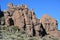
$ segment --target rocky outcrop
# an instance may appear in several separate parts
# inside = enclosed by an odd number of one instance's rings
[[[5,25],[10,26],[14,25],[15,26],[16,26],[20,29],[24,29],[25,33],[30,36],[46,36],[44,35],[49,34],[55,36],[54,32],[55,33],[56,32],[57,33],[56,36],[59,35],[58,32],[58,25],[57,20],[47,15],[48,14],[43,15],[41,19],[37,19],[35,13],[33,9],[29,10],[27,6],[27,5],[22,4],[18,6],[14,5],[11,3],[9,3],[8,6],[7,10],[4,11],[5,23]]]
[[[37,32],[41,29],[39,27],[41,26],[38,26],[38,24],[37,19],[33,10],[34,9],[29,10],[27,6],[28,5],[25,5],[21,4],[20,6],[16,6],[11,3],[8,4],[8,9],[4,11],[5,23],[5,25],[10,26],[14,25],[15,26],[16,26],[20,29],[24,29],[26,33],[27,34],[31,36],[33,36],[33,28],[35,30],[36,34],[35,35],[37,36],[41,33]],[[40,25],[40,24],[39,23],[39,25]]]
[[[47,33],[48,34],[49,34],[56,37],[60,37],[58,30],[58,25],[57,20],[51,17],[46,14],[44,15],[43,15],[41,19],[40,20],[40,21],[42,24]]]

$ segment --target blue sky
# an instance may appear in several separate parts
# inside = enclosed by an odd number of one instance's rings
[[[6,9],[7,9],[7,5],[10,1],[11,2],[15,5],[25,4],[29,6],[28,7],[29,9],[33,8],[36,14],[37,19],[38,18],[42,18],[40,17],[44,14],[47,14],[51,16],[57,20],[58,22],[58,28],[60,31],[60,0],[0,0],[1,9],[2,11]]]

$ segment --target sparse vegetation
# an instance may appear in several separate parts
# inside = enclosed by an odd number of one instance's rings
[[[42,38],[38,37],[28,37],[24,32],[24,30],[17,30],[19,29],[15,26],[11,26],[7,27],[6,25],[4,26],[0,25],[1,26],[0,29],[0,40],[46,40],[46,37]],[[53,38],[50,39],[54,40],[58,40],[59,39]],[[49,36],[49,38],[50,38],[50,37]]]
[[[43,40],[46,40],[44,37]]]

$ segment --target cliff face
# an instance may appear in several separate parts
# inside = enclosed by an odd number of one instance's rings
[[[33,9],[29,10],[27,6],[27,5],[22,4],[18,6],[14,5],[11,3],[8,4],[8,9],[4,11],[5,23],[5,25],[9,26],[13,26],[12,25],[16,26],[20,29],[24,29],[25,33],[30,36],[44,36],[48,34],[49,35],[55,36],[56,37],[60,37],[58,30],[58,25],[57,20],[51,17],[46,14],[41,17],[41,19],[37,19]]]
[[[47,33],[47,34],[52,35],[56,37],[60,37],[60,35],[58,31],[58,25],[57,20],[51,17],[46,14],[44,15],[43,15],[41,19],[40,20],[40,21],[42,24]]]

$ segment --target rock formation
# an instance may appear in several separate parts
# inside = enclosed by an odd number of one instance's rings
[[[29,10],[27,6],[27,5],[22,4],[18,6],[14,5],[11,3],[9,3],[8,6],[7,10],[4,11],[5,23],[6,26],[12,26],[12,25],[16,26],[20,29],[24,29],[25,33],[30,36],[44,36],[48,34],[49,35],[55,36],[56,38],[56,36],[59,37],[60,37],[58,30],[58,25],[57,20],[51,17],[46,14],[41,17],[41,19],[37,19],[35,13],[33,9]]]
[[[52,35],[56,37],[60,37],[58,30],[58,25],[57,20],[51,17],[46,14],[44,15],[43,15],[41,19],[40,20],[40,21],[42,24],[44,28],[47,33],[48,34]]]

